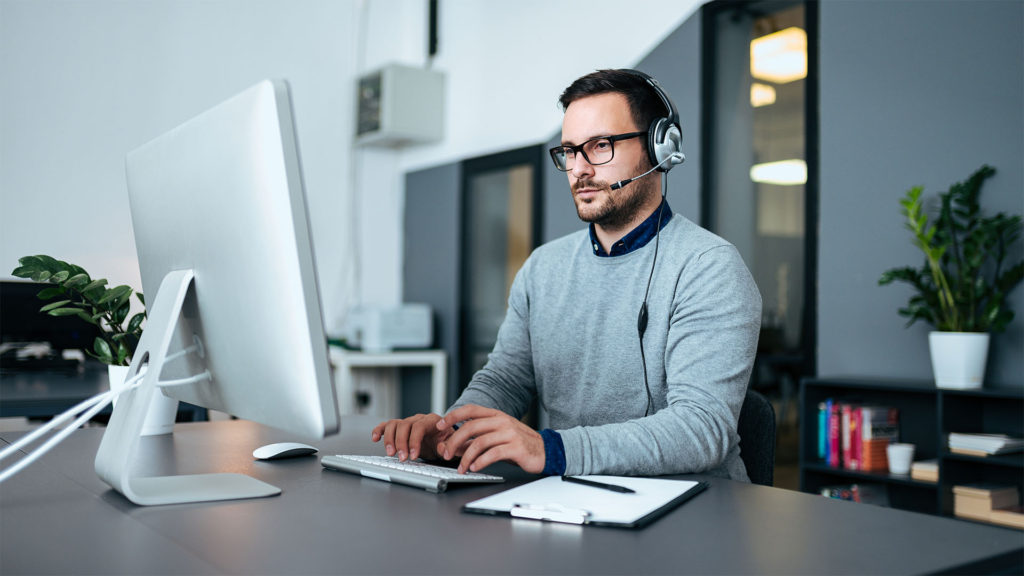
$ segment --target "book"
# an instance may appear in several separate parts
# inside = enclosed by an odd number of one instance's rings
[[[948,444],[951,451],[955,453],[975,455],[981,456],[1014,452],[1024,450],[1024,439],[1011,437],[1004,434],[980,434],[958,433],[949,433]]]
[[[852,417],[853,405],[846,403],[840,403],[840,422],[841,462],[841,466],[845,469],[854,469],[852,461],[853,454],[852,445],[852,436],[854,433],[852,422]]]
[[[841,458],[840,423],[840,407],[837,402],[833,402],[830,407],[828,436],[829,434],[829,455],[828,464],[833,467],[839,467]]]
[[[866,405],[860,407],[861,417],[859,427],[861,436],[859,462],[859,469],[868,472],[884,472],[888,470],[888,463],[886,449],[889,443],[899,441],[899,409],[887,406]]]
[[[938,482],[939,473],[938,468],[938,463],[937,459],[915,461],[911,467],[911,479],[930,482]]]
[[[841,462],[844,469],[857,470],[861,468],[860,464],[862,444],[862,437],[860,429],[861,413],[861,406],[857,404],[840,403],[841,439],[842,451]]]
[[[956,454],[973,456],[980,457],[986,457],[994,454],[981,450],[955,447],[951,447],[949,452]]]
[[[824,445],[824,455],[821,459],[827,464],[831,459],[831,444],[828,437],[828,426],[831,416],[831,405],[833,402],[830,398],[825,401],[825,413],[820,415],[819,422],[821,426],[818,432]]]
[[[862,407],[858,405],[852,409],[851,418],[851,448],[853,452],[850,459],[851,467],[852,470],[862,470],[863,448],[863,434],[861,430],[862,424]]]
[[[821,460],[827,460],[827,431],[828,411],[826,402],[822,402],[818,404],[818,424],[817,447],[817,457]]]

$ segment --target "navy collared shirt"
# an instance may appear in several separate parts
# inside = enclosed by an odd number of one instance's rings
[[[659,229],[658,224],[659,209],[655,209],[652,214],[639,225],[622,238],[613,244],[610,253],[606,252],[598,240],[595,231],[595,224],[591,223],[589,227],[591,246],[595,255],[601,257],[612,257],[627,254],[644,246],[655,237]],[[661,228],[668,224],[672,217],[673,213],[667,201],[663,199],[664,212],[661,217]]]
[[[613,257],[627,254],[644,246],[655,237],[659,229],[659,212],[663,206],[660,227],[663,228],[671,220],[673,212],[664,198],[661,205],[639,225],[613,245],[610,253],[605,252],[596,236],[594,223],[590,224],[589,230],[592,250],[597,257]],[[563,475],[566,467],[565,451],[561,436],[555,430],[546,429],[541,432],[545,450],[545,467],[542,473],[546,475]]]

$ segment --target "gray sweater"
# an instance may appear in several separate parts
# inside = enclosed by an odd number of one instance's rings
[[[567,474],[611,474],[652,475],[700,472],[742,480],[748,479],[739,455],[737,421],[752,367],[760,325],[761,301],[759,292],[736,248],[677,213],[663,229],[648,302],[649,322],[643,341],[653,405],[650,415],[644,416],[647,404],[636,323],[654,253],[655,241],[622,256],[598,257],[593,252],[586,228],[536,248],[518,273],[511,288],[508,309],[491,355],[454,406],[477,403],[521,418],[536,394],[564,442]]]

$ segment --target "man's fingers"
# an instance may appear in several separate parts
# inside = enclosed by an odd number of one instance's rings
[[[386,423],[383,439],[385,444],[385,451],[388,456],[394,456],[395,452],[395,430],[397,423],[394,419]]]
[[[464,405],[453,410],[443,417],[437,424],[439,431],[450,427],[457,423],[474,419],[484,418],[498,414],[505,414],[497,410],[476,405]]]
[[[400,461],[404,461],[408,458],[409,450],[409,441],[410,431],[413,426],[408,420],[400,420],[396,426],[395,437],[395,447],[398,458]]]
[[[495,418],[486,418],[467,421],[444,442],[442,457],[447,460],[452,458],[457,455],[456,451],[464,445],[469,443],[474,438],[482,435],[499,427],[500,421]]]
[[[428,427],[421,424],[412,426],[409,435],[408,448],[409,446],[409,459],[415,459],[419,457],[422,444],[425,434],[432,431]]]
[[[463,473],[467,471],[476,471],[486,466],[481,464],[478,460],[484,454],[497,449],[498,446],[502,445],[506,442],[505,435],[500,431],[480,435],[471,441],[466,448],[458,466],[459,473]]]
[[[514,447],[509,444],[498,444],[483,451],[470,462],[465,465],[467,470],[473,472],[478,472],[497,462],[507,460],[516,462],[520,459],[516,456]]]

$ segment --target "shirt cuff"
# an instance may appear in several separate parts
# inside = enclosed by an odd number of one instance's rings
[[[549,429],[544,429],[540,433],[544,442],[545,456],[545,466],[542,473],[545,475],[563,475],[566,468],[565,450],[561,435],[556,431]]]

